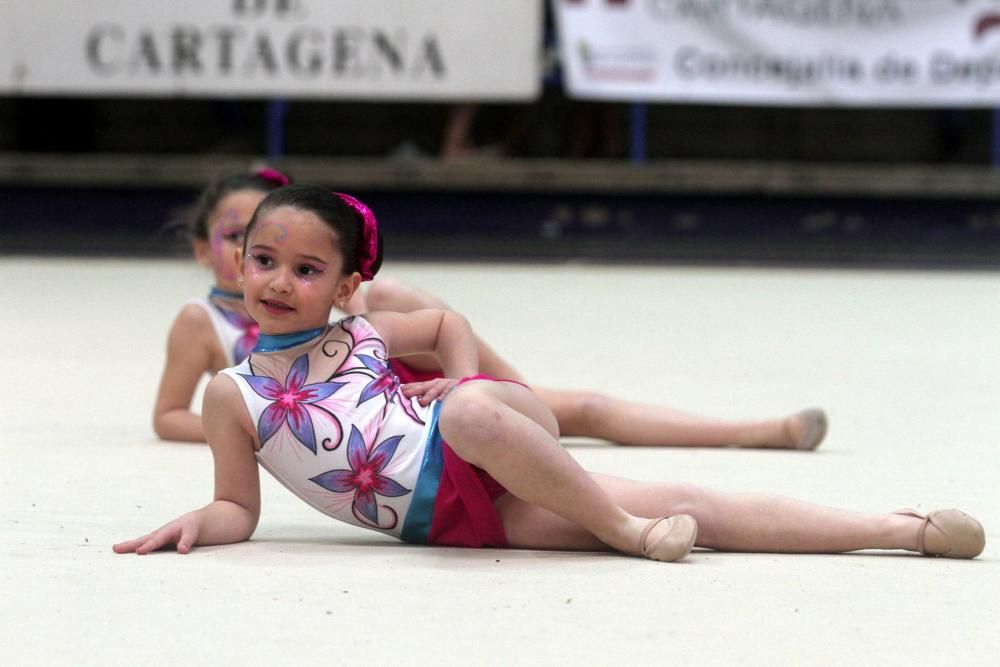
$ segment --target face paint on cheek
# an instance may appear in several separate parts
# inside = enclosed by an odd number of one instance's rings
[[[254,262],[253,262],[251,257],[248,255],[244,257],[244,273],[249,277],[257,277],[261,274],[261,270],[259,266]]]
[[[237,269],[232,258],[232,253],[226,246],[225,237],[230,234],[239,223],[239,212],[230,208],[221,215],[211,234],[210,244],[213,268],[221,279],[231,281],[237,278]],[[242,231],[241,226],[234,231]]]

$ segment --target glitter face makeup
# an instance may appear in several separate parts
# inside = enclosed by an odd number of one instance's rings
[[[284,244],[287,239],[289,232],[287,227],[282,223],[271,220],[264,220],[259,225],[259,229],[263,229],[270,227],[275,231],[275,235],[273,237],[273,242],[278,245]]]
[[[251,317],[257,321],[265,334],[283,334],[317,328],[327,324],[331,308],[352,278],[342,275],[343,261],[334,235],[326,224],[312,213],[289,207],[280,207],[268,212],[267,219],[260,221],[252,232],[243,265],[244,291],[246,304]],[[348,296],[354,291],[348,288]]]
[[[245,231],[257,206],[263,199],[266,194],[253,190],[240,190],[232,193],[221,199],[215,213],[209,220],[209,261],[214,274],[217,287],[229,291],[242,291],[236,281],[238,276],[237,252],[242,249]]]

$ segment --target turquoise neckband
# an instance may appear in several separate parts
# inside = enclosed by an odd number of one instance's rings
[[[260,334],[256,345],[252,352],[275,352],[291,348],[309,341],[319,336],[325,332],[327,328],[326,325],[318,328],[286,334],[279,334],[275,335],[265,334]]]
[[[241,292],[236,292],[224,290],[218,287],[213,286],[210,291],[210,296],[215,297],[219,297],[243,301],[245,295]]]

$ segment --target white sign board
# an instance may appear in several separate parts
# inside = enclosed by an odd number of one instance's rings
[[[569,94],[579,98],[731,104],[1000,107],[1000,3],[996,0],[554,0]]]
[[[0,5],[0,94],[158,96],[263,97],[389,99],[533,99],[540,88],[541,0],[309,0],[4,0]]]

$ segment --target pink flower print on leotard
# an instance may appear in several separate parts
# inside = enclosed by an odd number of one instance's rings
[[[259,324],[246,312],[242,294],[233,292],[229,292],[213,286],[207,300],[217,314],[222,316],[226,323],[232,327],[232,331],[220,330],[220,341],[224,347],[231,346],[230,352],[233,359],[233,363],[237,365],[247,358],[254,348],[259,338]]]
[[[348,446],[347,456],[350,469],[340,469],[327,471],[309,480],[333,493],[353,493],[352,511],[358,519],[380,529],[389,530],[395,528],[398,518],[390,507],[383,505],[384,509],[391,513],[392,517],[386,526],[380,523],[377,500],[377,495],[388,497],[397,497],[412,492],[386,475],[382,474],[390,463],[403,436],[394,436],[387,438],[371,451],[358,429],[352,425]]]
[[[363,403],[379,395],[384,393],[387,406],[399,399],[399,404],[407,415],[416,422],[420,424],[425,423],[414,410],[410,399],[400,393],[400,383],[398,378],[392,371],[391,366],[374,356],[362,354],[356,354],[356,358],[362,362],[366,368],[375,373],[375,377],[363,389],[358,401],[359,406]]]
[[[316,437],[309,409],[322,409],[314,404],[332,395],[346,384],[338,382],[324,382],[305,385],[309,370],[309,361],[306,354],[298,357],[292,365],[283,384],[268,376],[240,374],[258,395],[273,401],[261,414],[257,426],[259,442],[262,448],[279,430],[286,423],[297,440],[314,454],[317,450]]]
[[[354,524],[400,536],[418,490],[432,486],[418,486],[427,457],[433,429],[428,426],[436,412],[433,406],[424,406],[404,396],[387,365],[386,344],[363,316],[340,320],[320,329],[275,336],[262,335],[254,351],[240,366],[221,371],[235,380],[260,441],[255,456],[260,465],[309,505],[330,516]],[[435,494],[421,496],[425,513]]]
[[[259,337],[259,324],[248,316],[234,312],[220,309],[226,320],[236,327],[242,330],[242,335],[235,341],[233,352],[233,356],[236,364],[238,364],[248,357],[255,346]]]

